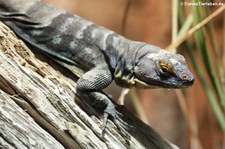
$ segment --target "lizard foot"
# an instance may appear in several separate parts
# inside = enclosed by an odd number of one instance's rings
[[[102,135],[104,135],[108,120],[111,119],[116,126],[119,131],[120,131],[121,135],[127,139],[131,140],[130,139],[129,136],[125,129],[122,127],[122,123],[118,115],[120,115],[120,113],[115,109],[115,105],[111,104],[113,105],[109,104],[104,111],[103,124]]]

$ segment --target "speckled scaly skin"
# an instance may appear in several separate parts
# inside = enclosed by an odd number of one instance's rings
[[[63,10],[58,9],[50,5],[45,4],[39,0],[0,0],[0,19],[31,47],[36,50],[46,54],[61,64],[76,66],[77,67],[84,71],[84,73],[77,82],[76,88],[79,94],[93,106],[104,109],[104,129],[109,116],[111,116],[118,127],[117,116],[114,104],[113,104],[108,96],[101,91],[106,87],[114,80],[119,86],[129,88],[133,87],[142,88],[153,88],[157,87],[170,88],[181,88],[190,86],[193,84],[194,78],[192,74],[189,70],[183,56],[171,54],[157,47],[147,43],[128,40],[114,32],[77,16],[70,14]]]

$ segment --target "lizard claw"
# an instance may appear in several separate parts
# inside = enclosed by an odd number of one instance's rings
[[[104,112],[103,122],[102,135],[104,135],[107,123],[107,122],[109,118],[109,114]]]

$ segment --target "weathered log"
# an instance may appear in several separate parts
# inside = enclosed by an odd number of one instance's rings
[[[112,122],[109,122],[106,132],[102,137],[101,131],[102,125],[102,112],[92,108],[76,95],[75,84],[75,77],[65,74],[68,72],[57,65],[55,67],[45,62],[46,61],[51,63],[45,55],[34,54],[22,41],[18,39],[12,31],[0,22],[0,148],[9,149],[19,148],[23,149],[30,148],[49,148],[56,149],[66,148],[70,149],[87,148],[101,149],[114,148],[130,148],[139,149],[143,148],[160,149],[165,149],[176,148],[160,137],[157,132],[136,118],[124,109],[119,106],[117,109],[121,115],[120,120],[127,133],[126,137],[118,130]]]

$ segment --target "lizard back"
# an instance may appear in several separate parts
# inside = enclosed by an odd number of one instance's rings
[[[114,65],[116,57],[116,53],[113,52],[113,40],[117,40],[121,37],[114,32],[97,25],[94,23],[86,20],[75,15],[72,15],[63,10],[58,9],[49,5],[44,4],[42,1],[32,0],[9,0],[11,1],[0,0],[0,20],[2,21],[14,30],[16,34],[20,37],[27,43],[34,48],[50,55],[56,58],[60,61],[65,61],[74,65],[84,67],[81,69],[89,69],[101,62],[105,59],[107,59],[107,55],[110,55],[110,63]],[[83,59],[85,59],[85,64],[83,63]]]

